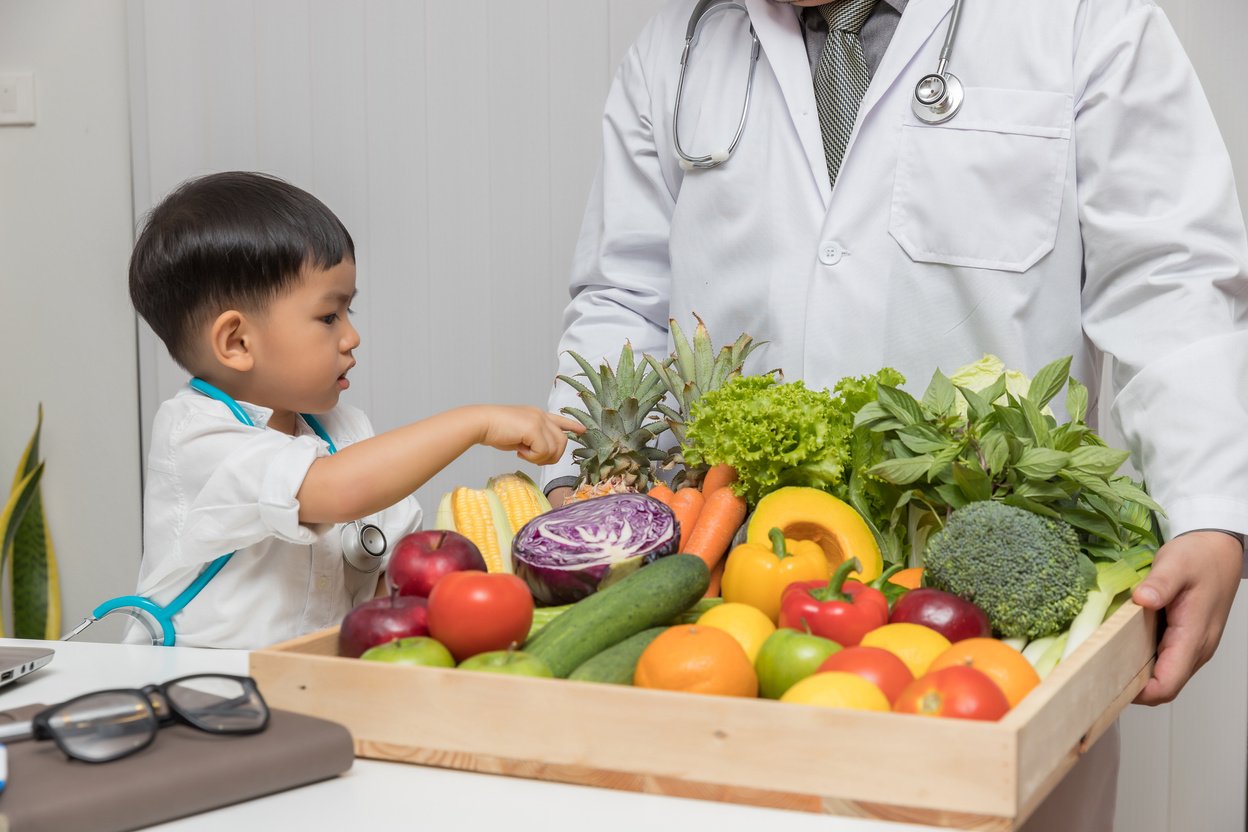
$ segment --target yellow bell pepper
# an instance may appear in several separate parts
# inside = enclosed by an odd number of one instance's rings
[[[726,603],[738,602],[747,604],[760,610],[775,622],[779,615],[781,594],[789,584],[798,581],[826,581],[828,576],[828,562],[823,550],[815,541],[786,539],[779,528],[772,528],[769,534],[771,546],[747,542],[734,547],[728,555],[722,580],[722,597]]]

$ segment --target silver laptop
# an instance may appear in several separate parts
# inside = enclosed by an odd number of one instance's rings
[[[43,667],[52,660],[54,653],[53,649],[41,648],[31,648],[0,646],[0,687]]]

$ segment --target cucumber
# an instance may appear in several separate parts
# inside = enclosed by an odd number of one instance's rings
[[[526,639],[530,639],[534,636],[544,627],[560,615],[573,608],[574,604],[566,604],[547,607],[535,607],[532,623]],[[673,625],[695,623],[700,616],[710,609],[723,604],[723,599],[719,597],[701,598],[691,607],[673,618],[668,624]]]
[[[694,555],[676,554],[661,558],[578,602],[545,626],[524,643],[523,649],[546,661],[556,678],[565,678],[580,665],[604,650],[646,629],[666,624],[691,607],[704,595],[709,585],[709,570],[701,559]]]
[[[567,678],[572,680],[624,685],[631,685],[636,666],[644,649],[661,634],[667,630],[668,626],[660,626],[644,630],[602,651],[577,667]]]

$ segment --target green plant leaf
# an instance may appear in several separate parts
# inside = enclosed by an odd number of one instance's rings
[[[990,474],[995,475],[1001,472],[1009,461],[1009,444],[1005,436],[1001,431],[999,427],[983,435],[980,441],[980,449]]]
[[[1007,388],[1007,378],[1005,374],[1002,374],[990,385],[979,392],[979,394],[987,403],[992,404],[1005,395]]]
[[[1031,435],[1039,445],[1047,447],[1051,445],[1051,438],[1049,426],[1047,421],[1037,405],[1028,398],[1024,397],[1018,401]]]
[[[927,455],[922,455],[913,457],[889,460],[875,465],[868,469],[868,473],[894,485],[906,485],[914,482],[926,476],[933,461],[932,457]]]
[[[992,493],[991,480],[975,461],[964,463],[953,463],[952,472],[954,482],[966,496],[969,501],[978,501],[991,499]]]
[[[917,401],[909,394],[899,389],[881,383],[878,387],[878,402],[885,410],[906,425],[911,425],[923,423],[926,417]]]
[[[985,416],[992,411],[992,403],[977,392],[966,387],[956,387],[967,403],[971,421],[977,421]]]
[[[1070,467],[1104,478],[1112,476],[1130,456],[1129,452],[1104,447],[1090,446],[1082,446],[1070,453]]]
[[[1068,380],[1066,403],[1066,409],[1072,421],[1083,423],[1086,419],[1089,398],[1088,389],[1073,377]]]
[[[921,404],[932,414],[938,417],[943,417],[951,415],[956,412],[956,389],[947,376],[946,377],[938,368],[934,373],[924,394]]]
[[[899,440],[911,451],[917,454],[930,453],[944,450],[953,444],[951,440],[929,425],[922,422],[899,429],[896,434]]]
[[[1055,475],[1069,464],[1072,454],[1043,447],[1033,447],[1025,450],[1014,468],[1030,478],[1043,480]]]
[[[1035,404],[1038,410],[1048,404],[1067,383],[1072,357],[1067,356],[1049,363],[1036,373],[1031,382],[1026,398]]]

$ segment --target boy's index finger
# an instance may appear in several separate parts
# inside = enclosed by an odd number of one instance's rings
[[[584,425],[572,419],[558,414],[550,413],[552,419],[561,429],[568,430],[578,435],[582,434],[586,429]]]

